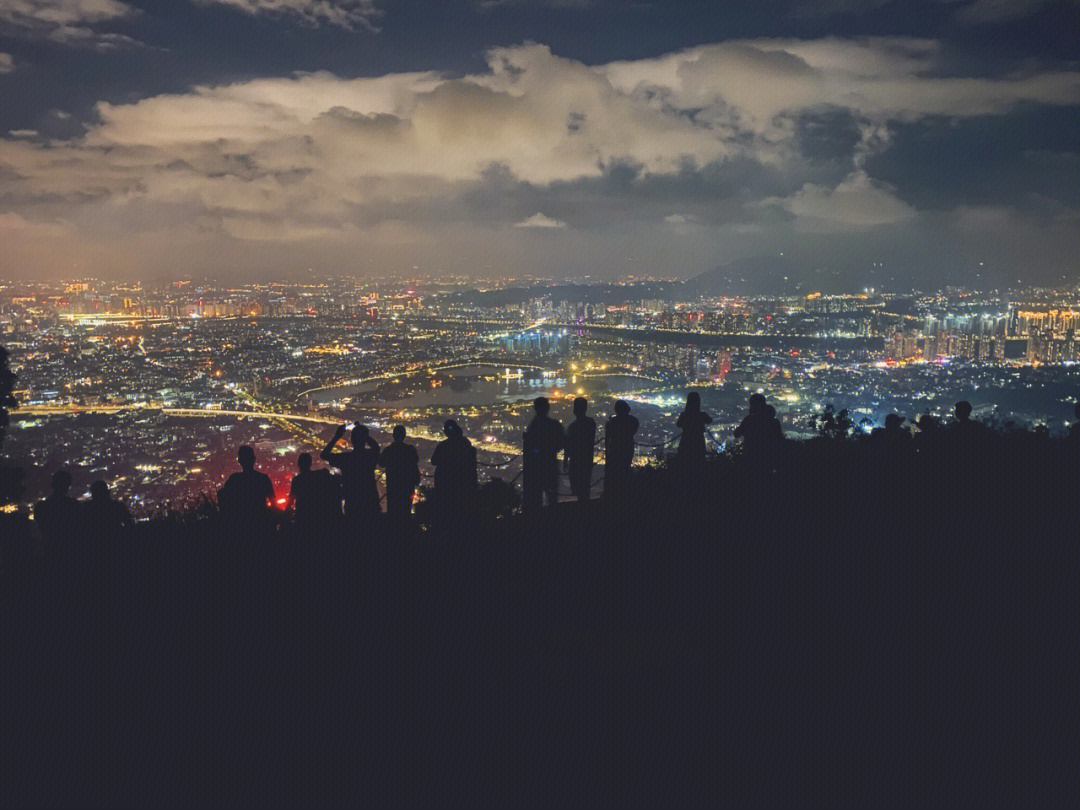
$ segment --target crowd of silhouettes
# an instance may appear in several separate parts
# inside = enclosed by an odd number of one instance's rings
[[[413,508],[423,476],[417,447],[407,442],[406,427],[397,425],[390,444],[382,449],[363,424],[353,425],[349,450],[337,449],[348,428],[341,424],[318,457],[341,473],[333,476],[328,468],[314,469],[311,453],[300,454],[284,510],[298,534],[319,534],[346,526],[359,533],[371,530],[381,518],[385,498],[385,524],[396,532],[411,527]],[[594,459],[599,433],[585,397],[573,400],[573,420],[567,427],[551,416],[549,399],[539,396],[533,403],[534,416],[522,434],[522,508],[529,514],[558,501],[560,492],[560,454],[571,497],[588,502],[596,483]],[[906,428],[904,416],[889,413],[883,425],[870,431],[869,442],[903,465],[913,451],[946,452],[960,462],[972,462],[997,433],[972,417],[972,404],[962,400],[955,405],[954,416],[945,426],[928,412],[912,421],[917,430]],[[452,418],[443,424],[444,437],[432,452],[433,486],[427,491],[426,522],[452,528],[473,517],[479,491],[477,451]],[[34,507],[34,519],[42,536],[59,543],[88,532],[100,537],[116,534],[133,522],[127,508],[112,498],[104,480],[92,483],[89,502],[81,503],[71,496],[72,476],[61,469],[52,476],[51,493]],[[239,532],[254,534],[282,519],[270,477],[256,469],[256,454],[250,446],[241,446],[236,454],[240,470],[230,476],[216,497],[222,520]],[[617,400],[603,428],[604,460],[604,500],[616,504],[627,492],[640,423],[625,400]],[[785,437],[776,412],[760,392],[750,395],[747,413],[733,432],[742,445],[739,456],[750,471],[775,469]],[[700,394],[691,391],[676,422],[678,444],[671,465],[684,486],[702,480],[712,417],[702,409]],[[835,412],[831,406],[813,420],[821,439],[847,438],[858,433],[846,411]],[[1067,438],[1070,445],[1080,448],[1080,403]],[[376,477],[378,467],[385,472],[385,495],[380,497]],[[651,447],[666,447],[672,440]]]

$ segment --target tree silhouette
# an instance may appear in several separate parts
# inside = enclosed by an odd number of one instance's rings
[[[0,447],[2,447],[9,421],[9,410],[15,408],[18,404],[13,394],[16,375],[10,370],[8,353],[4,347],[0,346]],[[25,474],[21,468],[13,468],[0,464],[0,504],[5,504],[16,501],[20,498]]]
[[[827,404],[821,414],[816,415],[811,418],[811,424],[821,438],[842,439],[850,438],[855,426],[848,413],[847,409],[843,409],[837,412],[832,404]]]
[[[17,402],[13,395],[14,386],[16,375],[10,370],[8,351],[0,345],[0,446],[2,446],[9,420],[9,410],[17,407]]]

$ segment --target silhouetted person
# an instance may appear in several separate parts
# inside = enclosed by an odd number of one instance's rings
[[[534,509],[540,507],[546,499],[548,504],[556,503],[558,494],[558,467],[557,454],[564,448],[565,436],[562,424],[549,416],[550,405],[546,397],[539,397],[534,400],[535,416],[523,434],[523,508]]]
[[[579,500],[588,500],[590,496],[596,429],[596,421],[587,415],[588,401],[583,397],[577,397],[573,404],[574,420],[566,429],[564,456],[564,465],[569,474],[570,492]]]
[[[91,499],[86,506],[86,513],[89,530],[99,538],[107,540],[115,537],[123,530],[132,524],[131,516],[127,508],[121,503],[111,498],[107,482],[100,480],[92,482],[90,489]]]
[[[677,419],[677,426],[682,430],[675,463],[683,470],[699,470],[704,464],[706,451],[705,434],[706,426],[712,423],[712,417],[701,410],[700,394],[696,392],[689,392],[684,410]]]
[[[79,522],[79,505],[68,493],[72,484],[72,476],[65,470],[57,470],[51,478],[51,494],[36,504],[34,510],[34,520],[46,541],[51,545],[73,545],[76,540],[76,535],[81,535],[81,528]]]
[[[630,413],[630,406],[625,400],[617,400],[614,405],[614,415],[605,423],[605,477],[604,496],[618,498],[624,494],[628,482],[635,449],[635,438],[639,425],[638,419]]]
[[[411,512],[413,496],[420,481],[419,459],[416,446],[404,443],[407,434],[405,426],[399,425],[393,429],[393,442],[381,452],[379,463],[385,470],[386,480],[386,510],[389,522],[397,529],[407,525]]]
[[[921,445],[929,445],[933,443],[938,439],[938,435],[941,428],[940,422],[932,415],[927,410],[916,419],[916,424],[919,430],[919,434],[916,438]]]
[[[231,475],[218,494],[218,502],[222,515],[227,519],[235,523],[237,528],[246,531],[261,531],[266,529],[270,518],[270,508],[274,498],[274,490],[269,476],[254,469],[255,461],[255,453],[251,447],[245,445],[238,448],[237,459],[242,471]]]
[[[434,503],[437,521],[444,525],[451,525],[453,519],[470,515],[476,500],[477,480],[476,450],[464,435],[459,425],[452,419],[444,422],[444,433],[447,438],[438,443],[431,458],[431,463],[434,467]]]
[[[1069,426],[1068,438],[1073,445],[1080,446],[1080,401],[1074,407],[1074,417],[1075,421]]]
[[[760,461],[769,457],[783,438],[782,428],[771,406],[767,404],[765,397],[758,392],[750,396],[748,403],[748,412],[734,432],[735,438],[741,438],[744,453],[749,460]]]
[[[985,439],[989,433],[989,428],[980,422],[971,419],[972,407],[968,401],[960,401],[956,403],[954,411],[955,421],[949,425],[950,433],[963,442],[969,443]]]
[[[324,468],[316,470],[312,469],[313,460],[311,454],[304,452],[297,459],[298,473],[292,478],[289,498],[294,508],[294,521],[297,527],[304,530],[327,528],[341,513],[341,501],[339,483],[329,470]]]
[[[366,426],[356,424],[350,434],[352,450],[347,452],[334,452],[334,447],[345,434],[346,425],[339,425],[334,436],[319,455],[322,460],[342,471],[342,487],[345,516],[351,520],[373,520],[380,513],[379,498],[375,474],[379,456],[379,444],[371,437]]]
[[[896,414],[888,414],[885,419],[884,427],[875,428],[871,433],[871,440],[874,445],[889,450],[903,449],[911,443],[911,435],[909,431],[903,428],[905,418]]]

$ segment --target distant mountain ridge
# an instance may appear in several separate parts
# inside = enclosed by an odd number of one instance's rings
[[[686,283],[696,294],[706,296],[751,295],[791,295],[808,294],[815,291],[828,293],[855,292],[879,282],[877,268],[839,266],[795,258],[779,254],[754,256],[736,260],[693,277]]]

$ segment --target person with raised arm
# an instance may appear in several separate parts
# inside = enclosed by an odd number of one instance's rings
[[[380,452],[379,444],[370,436],[367,426],[355,424],[350,436],[352,451],[335,452],[335,446],[345,436],[346,426],[342,423],[319,456],[331,466],[341,470],[344,502],[344,515],[350,520],[366,520],[373,521],[380,512],[379,497],[375,474]]]

